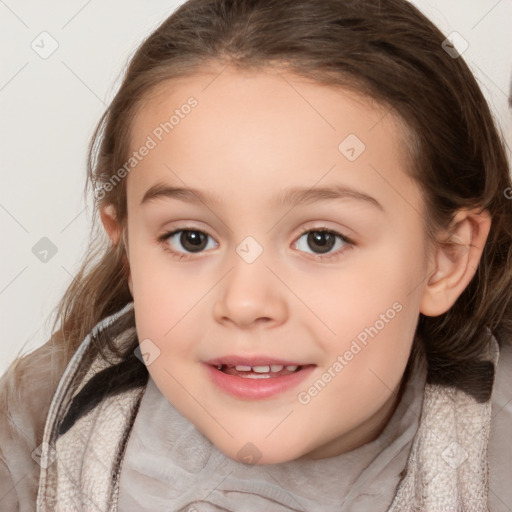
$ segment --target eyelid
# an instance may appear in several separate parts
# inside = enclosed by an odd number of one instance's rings
[[[355,241],[352,235],[345,234],[345,231],[349,231],[346,227],[345,229],[329,227],[325,222],[321,225],[315,224],[313,221],[313,225],[307,224],[303,227],[301,229],[297,238],[301,237],[305,233],[313,231],[324,231],[332,233],[341,237],[349,243],[355,245]]]

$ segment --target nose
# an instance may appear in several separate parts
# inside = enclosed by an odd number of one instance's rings
[[[284,286],[269,268],[261,257],[249,264],[237,255],[233,260],[233,267],[220,284],[220,292],[216,299],[214,307],[214,317],[217,322],[241,328],[248,329],[261,325],[271,327],[279,325],[285,322],[288,316],[288,305]]]

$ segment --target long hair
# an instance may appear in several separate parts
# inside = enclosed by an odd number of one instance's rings
[[[501,344],[512,338],[512,200],[506,197],[512,189],[503,142],[488,105],[474,77],[461,56],[450,55],[444,48],[445,36],[414,6],[404,0],[190,0],[183,4],[146,38],[129,62],[120,88],[98,124],[89,148],[87,190],[96,190],[96,209],[110,204],[124,230],[127,212],[125,179],[113,187],[107,186],[129,159],[131,124],[134,116],[154,89],[166,81],[192,74],[213,63],[230,65],[241,70],[256,70],[276,65],[323,84],[335,85],[356,91],[392,110],[407,127],[409,142],[404,148],[413,163],[408,171],[422,191],[427,211],[424,221],[427,235],[434,243],[436,231],[449,225],[458,209],[478,207],[488,210],[492,218],[492,226],[475,276],[448,312],[436,317],[420,315],[415,340],[427,354],[429,381],[468,388],[468,376],[474,375],[492,332]],[[132,300],[128,287],[124,236],[116,247],[97,229],[88,256],[58,306],[54,330],[59,332],[59,341],[69,358],[94,325]],[[110,339],[106,337],[96,342],[97,353],[109,347]]]

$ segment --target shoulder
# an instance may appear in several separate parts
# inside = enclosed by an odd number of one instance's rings
[[[490,474],[490,509],[497,512],[502,511],[509,511],[512,504],[512,458],[512,343],[501,343],[498,363],[492,397],[492,414],[490,436],[488,450]]]
[[[512,440],[512,343],[500,344],[498,364],[495,373],[495,379],[492,396],[492,426],[494,426],[495,433],[500,431],[501,427],[508,426],[507,436]]]
[[[0,421],[0,496],[2,496],[2,511],[9,512],[20,509],[34,509],[39,477],[38,450],[42,440],[47,414],[54,394],[67,363],[64,353],[55,336],[46,343],[34,351],[15,360],[8,369],[0,378]]]

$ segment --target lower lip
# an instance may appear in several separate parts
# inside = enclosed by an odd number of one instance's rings
[[[205,364],[211,379],[215,385],[224,391],[238,398],[258,400],[266,398],[280,394],[296,386],[310,375],[316,366],[310,365],[304,367],[299,371],[283,376],[264,378],[248,378],[240,377],[224,373],[211,365]]]

